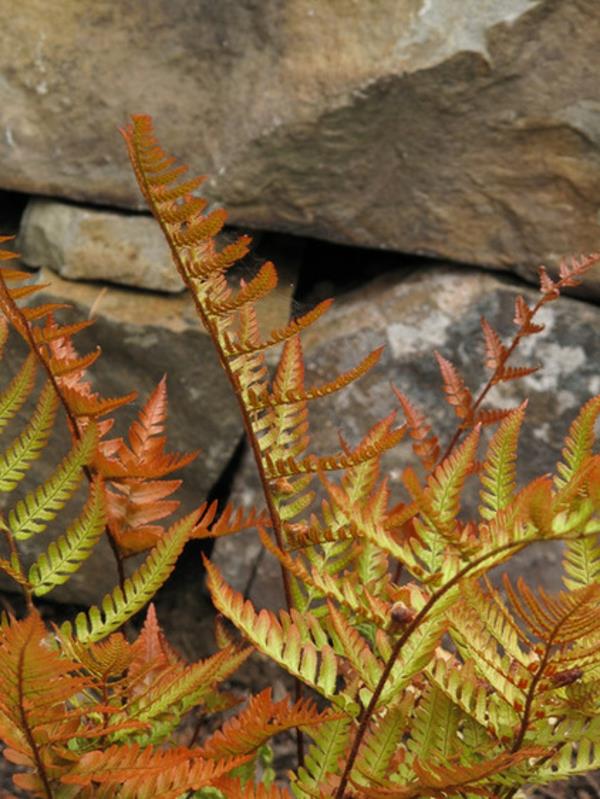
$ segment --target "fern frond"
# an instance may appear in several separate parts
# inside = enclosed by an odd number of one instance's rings
[[[519,408],[508,415],[495,433],[490,442],[486,459],[483,466],[481,478],[482,489],[480,496],[482,503],[480,507],[480,515],[485,519],[493,518],[498,511],[506,507],[513,498],[516,488],[516,460],[519,435],[525,413],[526,403],[523,403]]]
[[[61,656],[47,644],[45,627],[35,611],[22,621],[8,620],[0,626],[0,734],[10,748],[6,753],[12,759],[34,770],[33,774],[27,775],[29,787],[40,795],[51,795],[50,784],[54,769],[53,764],[54,756],[67,752],[66,741],[78,732],[83,712],[77,709],[67,710],[67,704],[89,686],[89,681],[78,665]]]
[[[236,341],[226,337],[224,347],[226,354],[230,356],[246,355],[272,347],[294,337],[302,331],[310,326],[332,306],[332,300],[324,300],[305,314],[292,320],[284,326],[271,331],[268,337],[263,340],[259,340],[252,344]]]
[[[8,386],[0,393],[0,431],[4,429],[6,426],[15,416],[32,391],[36,374],[37,360],[31,352],[24,361],[21,367],[12,379]],[[6,325],[1,330],[7,330]]]
[[[136,744],[110,746],[103,750],[97,750],[86,753],[79,760],[61,779],[64,784],[86,786],[98,783],[114,791],[113,795],[123,799],[127,797],[175,799],[190,790],[198,790],[213,783],[220,777],[230,772],[246,761],[244,757],[235,757],[219,761],[201,759],[195,750],[182,747],[163,750],[148,746],[143,748]]]
[[[473,398],[463,379],[454,365],[440,354],[435,351],[435,356],[437,360],[444,383],[444,389],[448,403],[453,406],[455,412],[459,419],[467,423],[472,414]]]
[[[535,596],[531,590],[520,577],[517,583],[517,591],[512,585],[505,574],[504,579],[505,589],[510,599],[515,611],[534,636],[556,645],[565,645],[584,638],[597,629],[596,618],[597,609],[600,604],[600,584],[593,584],[569,593],[563,592],[551,598],[541,587],[538,592],[539,598]]]
[[[479,428],[475,428],[456,452],[438,466],[428,480],[427,487],[431,505],[437,516],[443,524],[449,524],[454,521],[458,515],[460,494],[465,481],[474,465],[480,433]]]
[[[315,618],[307,614],[303,617],[293,611],[291,616],[281,610],[279,619],[272,613],[264,609],[257,614],[250,602],[226,584],[216,567],[205,559],[209,589],[214,602],[219,611],[234,623],[247,639],[286,670],[300,679],[347,712],[353,712],[354,703],[342,694],[336,693],[336,679],[338,671],[337,659],[333,650],[327,642],[327,636]]]
[[[297,776],[291,784],[291,789],[296,799],[306,799],[306,797],[313,797],[328,776],[341,773],[341,762],[347,750],[351,732],[351,719],[343,716],[324,724],[316,730],[308,730],[314,742],[307,753],[304,764],[298,770]]]
[[[0,453],[0,492],[11,492],[25,475],[31,462],[39,457],[47,443],[52,430],[58,405],[57,396],[48,382],[41,393],[33,413],[25,429],[5,451]]]
[[[379,348],[371,353],[355,367],[337,376],[335,380],[304,390],[295,391],[291,390],[280,392],[275,391],[265,400],[257,399],[255,403],[248,403],[253,410],[258,410],[278,405],[305,402],[324,397],[340,390],[354,382],[364,375],[379,361],[383,348]]]
[[[600,583],[600,546],[596,536],[589,535],[581,538],[566,541],[563,556],[563,564],[564,568],[563,583],[567,589],[574,590],[591,585]]]
[[[273,736],[283,731],[296,727],[311,727],[320,725],[331,721],[331,713],[319,713],[309,700],[301,700],[291,705],[287,698],[278,702],[273,702],[271,689],[268,688],[249,700],[247,707],[236,716],[225,723],[222,728],[205,741],[201,749],[202,756],[211,759],[220,759],[228,756],[253,753]]]
[[[489,796],[492,792],[492,778],[504,774],[510,769],[531,758],[545,754],[545,749],[532,747],[515,753],[502,753],[479,762],[465,764],[448,761],[435,763],[415,760],[412,766],[416,779],[408,785],[402,786],[389,782],[379,787],[370,787],[364,795],[373,799],[416,799],[421,796],[438,797],[453,795],[471,795]]]
[[[572,480],[587,458],[591,455],[593,445],[595,441],[595,425],[600,413],[600,395],[597,395],[586,402],[571,425],[565,441],[565,446],[562,452],[562,461],[557,464],[557,475],[555,479],[555,483],[559,489],[563,489]]]
[[[433,468],[439,459],[440,449],[438,438],[431,433],[431,427],[427,422],[423,413],[412,405],[406,396],[395,387],[391,386],[401,405],[405,415],[413,443],[413,451],[421,461],[425,469],[429,470]]]
[[[489,369],[493,371],[497,370],[505,362],[508,353],[507,348],[503,345],[499,335],[483,315],[480,321],[484,336],[485,344],[485,366]]]
[[[54,518],[74,492],[83,476],[83,468],[92,459],[97,443],[98,435],[95,426],[90,424],[86,429],[81,439],[75,444],[48,480],[17,503],[8,515],[8,524],[15,540],[25,540],[45,530],[48,522]]]
[[[122,589],[118,587],[104,597],[101,608],[94,606],[86,613],[79,613],[75,620],[75,630],[77,638],[83,643],[97,641],[105,637],[123,625],[125,621],[146,605],[170,574],[193,528],[197,515],[193,513],[173,524],[150,552],[146,559],[131,577],[126,579]],[[66,621],[61,628],[62,635],[69,637],[72,635],[72,624]]]
[[[100,483],[96,481],[91,486],[89,498],[81,513],[65,533],[55,542],[50,543],[46,552],[42,552],[30,569],[28,579],[36,596],[45,595],[58,585],[64,584],[89,556],[93,548],[103,533],[106,521],[106,513],[103,489]]]

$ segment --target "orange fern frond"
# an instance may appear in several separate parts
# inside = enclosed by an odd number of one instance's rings
[[[287,698],[275,703],[272,698],[272,690],[268,688],[250,699],[246,708],[225,723],[222,728],[205,741],[201,748],[201,755],[208,759],[221,759],[229,756],[251,754],[276,734],[299,726],[316,726],[332,719],[332,713],[319,713],[311,701],[304,699],[292,704]]]
[[[90,786],[98,784],[112,790],[115,797],[129,797],[175,799],[190,790],[197,790],[211,785],[218,779],[246,762],[247,758],[240,756],[218,761],[201,759],[195,750],[182,747],[164,750],[149,746],[143,747],[136,744],[110,746],[106,749],[88,752],[82,756],[77,764],[61,777],[61,781],[68,785]]]
[[[435,352],[435,356],[437,360],[444,383],[444,389],[447,401],[452,405],[457,416],[466,424],[470,419],[472,414],[473,398],[470,391],[466,386],[463,379],[454,365],[439,353]]]
[[[426,470],[430,470],[437,463],[440,453],[440,448],[437,436],[431,433],[431,425],[428,424],[423,413],[414,407],[403,392],[399,391],[395,386],[391,386],[401,405],[406,418],[410,434],[413,441],[413,450],[415,454],[420,460]]]

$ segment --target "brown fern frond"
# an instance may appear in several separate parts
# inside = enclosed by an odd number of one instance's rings
[[[395,386],[391,386],[401,405],[405,415],[413,443],[412,447],[415,454],[420,460],[426,470],[430,470],[438,462],[440,451],[438,437],[431,433],[431,425],[427,422],[424,414],[413,405],[411,403],[403,392],[399,391]]]
[[[485,344],[485,366],[493,371],[503,364],[506,358],[507,350],[503,344],[498,334],[483,315],[480,320],[484,336]]]
[[[468,423],[472,416],[473,398],[470,391],[466,386],[463,379],[454,365],[440,354],[435,352],[435,356],[437,360],[444,383],[444,389],[447,401],[452,405],[456,414],[464,423]]]
[[[525,367],[511,367],[505,366],[499,370],[495,377],[494,382],[497,383],[518,379],[535,373],[541,369],[541,366]]]
[[[225,340],[225,350],[228,356],[244,355],[263,350],[276,345],[294,337],[304,329],[309,327],[331,307],[333,300],[324,300],[308,312],[294,319],[284,326],[271,331],[268,337],[263,340],[258,340],[252,344],[246,344],[241,341],[235,341],[227,336]]]
[[[106,749],[88,752],[82,756],[77,764],[61,777],[61,781],[68,785],[90,786],[99,784],[114,791],[113,795],[123,797],[159,797],[163,799],[176,799],[188,790],[199,790],[214,783],[220,777],[229,773],[247,761],[247,757],[238,756],[219,761],[201,759],[195,750],[181,747],[164,750],[148,746],[142,748],[139,744],[112,745]]]
[[[295,727],[319,725],[332,719],[332,713],[319,713],[313,703],[306,699],[292,704],[287,698],[277,702],[273,701],[271,688],[267,688],[249,700],[247,707],[236,716],[230,719],[201,746],[201,755],[208,759],[220,759],[236,755],[251,754],[276,734]]]
[[[383,348],[379,348],[367,356],[355,367],[345,372],[341,373],[332,381],[300,391],[289,390],[278,392],[274,390],[265,401],[257,397],[249,402],[249,406],[254,410],[259,410],[278,405],[305,402],[324,397],[332,393],[339,391],[357,380],[373,368],[380,359]]]

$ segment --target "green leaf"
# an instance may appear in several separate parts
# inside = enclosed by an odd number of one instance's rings
[[[480,496],[482,503],[480,510],[482,518],[489,520],[510,503],[514,496],[516,485],[516,470],[515,466],[519,436],[525,413],[525,403],[504,419],[492,438],[489,445],[481,479],[482,488]]]
[[[31,393],[33,387],[37,365],[36,355],[30,353],[19,370],[5,390],[0,395],[0,431],[4,429],[8,423],[16,414]]]
[[[97,427],[91,422],[86,429],[80,441],[75,444],[48,480],[17,503],[16,508],[10,511],[7,519],[12,535],[18,540],[24,540],[45,530],[49,521],[53,520],[75,491],[83,475],[83,467],[88,463],[96,449],[97,441]]]
[[[79,613],[75,620],[76,637],[83,643],[95,642],[102,639],[119,628],[148,602],[169,576],[197,520],[197,513],[192,513],[172,525],[164,536],[150,552],[145,560],[132,576],[126,580],[122,589],[118,587],[104,597],[101,609],[93,605],[87,613]],[[72,624],[66,621],[61,628],[62,635],[72,636]]]
[[[65,534],[55,542],[51,542],[46,552],[40,554],[36,562],[31,566],[28,577],[36,596],[45,595],[57,586],[65,583],[90,555],[93,548],[103,532],[106,522],[106,512],[103,487],[98,483],[94,483],[87,502],[78,518],[74,521]]]
[[[24,431],[14,441],[5,452],[0,452],[0,492],[10,492],[26,474],[29,464],[39,457],[47,442],[52,430],[58,404],[57,397],[50,383],[47,383],[39,398],[35,411]]]

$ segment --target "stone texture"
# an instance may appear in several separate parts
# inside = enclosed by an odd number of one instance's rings
[[[163,143],[211,176],[210,194],[230,207],[233,223],[292,231],[344,242],[439,256],[499,268],[556,261],[562,254],[597,249],[600,190],[600,105],[597,93],[599,4],[594,0],[464,0],[396,0],[315,2],[311,0],[246,0],[235,2],[151,0],[147,3],[65,0],[48,15],[46,2],[31,0],[3,18],[0,53],[3,101],[0,110],[0,156],[3,188],[131,208],[141,205],[115,128],[132,112],[153,113]]]
[[[323,382],[357,362],[358,358],[384,342],[387,346],[379,363],[367,376],[344,392],[311,404],[311,431],[319,452],[338,450],[338,429],[354,444],[368,428],[397,405],[390,389],[390,380],[428,414],[442,442],[447,442],[455,429],[455,415],[443,400],[441,382],[433,353],[436,349],[455,363],[474,392],[484,384],[483,346],[479,320],[482,313],[499,332],[511,336],[514,298],[520,292],[531,302],[537,294],[509,279],[474,270],[440,265],[422,269],[401,280],[394,272],[338,299],[330,312],[302,336],[308,365],[307,385]],[[600,308],[564,296],[539,315],[546,325],[543,334],[524,340],[515,363],[543,363],[545,369],[523,380],[496,387],[495,406],[514,407],[528,395],[529,404],[520,446],[518,476],[522,483],[554,469],[568,426],[585,400],[600,392],[600,380],[597,367],[600,356]],[[259,550],[254,534],[244,534],[244,538],[219,541],[214,557],[237,590],[244,591],[258,606],[277,607],[282,601],[278,564]],[[537,544],[511,560],[511,570],[553,590],[560,589],[560,545]],[[407,464],[416,465],[409,441],[405,441],[384,457],[384,466],[390,476],[392,492],[401,499],[401,473]],[[234,499],[248,506],[263,502],[251,457],[247,456],[234,491]],[[477,507],[478,495],[472,491],[465,506]]]
[[[66,279],[102,280],[133,287],[177,293],[183,290],[183,284],[172,264],[169,250],[159,227],[151,216],[102,210],[43,199],[34,199],[29,202],[21,223],[18,246],[23,262],[32,267],[48,266]]]

